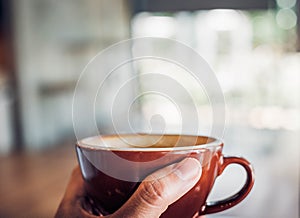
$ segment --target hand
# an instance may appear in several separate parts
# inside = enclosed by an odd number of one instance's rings
[[[126,217],[135,218],[155,218],[160,216],[167,208],[171,204],[180,198],[192,188],[200,178],[202,171],[199,161],[193,158],[188,158],[176,164],[173,164],[157,171],[147,177],[140,185],[136,191],[126,203],[118,210],[113,214],[104,217],[109,218]],[[94,218],[98,217],[90,213],[94,210],[87,201],[87,196],[83,187],[84,182],[79,167],[76,167],[73,172],[62,201],[60,204],[55,216],[56,218],[67,217],[76,218],[74,217]]]

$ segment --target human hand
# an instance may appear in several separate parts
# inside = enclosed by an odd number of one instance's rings
[[[187,158],[178,163],[170,165],[157,171],[150,175],[140,184],[138,188],[128,201],[118,210],[113,214],[104,217],[108,218],[128,217],[133,218],[154,218],[158,217],[166,210],[168,206],[176,201],[191,189],[201,177],[202,169],[199,161],[193,158]],[[55,216],[56,218],[67,217],[74,217],[95,218],[99,216],[92,215],[100,212],[90,204],[84,189],[84,182],[79,167],[76,167],[73,172],[62,201],[61,202]]]

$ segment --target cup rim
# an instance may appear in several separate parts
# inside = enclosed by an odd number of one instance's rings
[[[215,148],[219,146],[221,147],[223,146],[223,142],[219,139],[214,137],[202,135],[177,134],[156,134],[142,133],[138,133],[136,134],[119,134],[113,135],[115,134],[100,135],[88,137],[77,141],[76,144],[77,147],[82,148],[89,150],[95,150],[102,151],[100,150],[113,151],[122,151],[143,152],[167,151],[165,152],[173,151],[184,151],[189,150],[204,149]],[[195,137],[207,138],[207,140],[211,140],[213,141],[203,144],[190,145],[186,145],[175,147],[117,147],[101,146],[98,144],[87,143],[86,141],[91,140],[97,138],[101,140],[101,139],[114,137],[119,136],[131,136],[135,137],[137,134],[145,136],[145,135],[154,136],[161,136],[161,135],[170,137],[174,136]]]

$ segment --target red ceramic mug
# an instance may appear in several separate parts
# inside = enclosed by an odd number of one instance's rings
[[[249,162],[243,158],[237,157],[225,157],[222,153],[223,143],[219,140],[210,137],[202,136],[180,135],[129,134],[127,135],[116,135],[96,136],[78,141],[76,145],[76,149],[80,167],[85,183],[85,188],[90,198],[95,202],[95,206],[105,215],[113,213],[123,205],[131,196],[145,177],[155,171],[168,165],[178,162],[187,157],[193,157],[200,161],[202,168],[202,174],[200,179],[194,187],[182,197],[167,208],[168,209],[160,216],[164,218],[183,217],[194,217],[196,214],[201,215],[214,213],[222,211],[232,207],[239,203],[248,195],[254,184],[254,172]],[[246,180],[242,188],[235,194],[223,200],[212,202],[206,201],[216,179],[229,164],[236,164],[240,165],[245,169],[247,176]]]

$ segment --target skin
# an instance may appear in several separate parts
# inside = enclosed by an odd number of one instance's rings
[[[126,203],[117,211],[113,214],[105,216],[107,218],[121,218],[119,217],[128,218],[157,218],[166,210],[168,206],[180,198],[192,188],[200,178],[202,173],[199,161],[193,158],[188,158],[178,163],[170,165],[155,172],[147,177],[140,185],[136,191]],[[55,215],[56,218],[69,217],[74,217],[95,218],[100,216],[92,215],[93,207],[89,204],[83,187],[84,181],[83,181],[79,167],[75,167],[72,174],[64,196]]]

